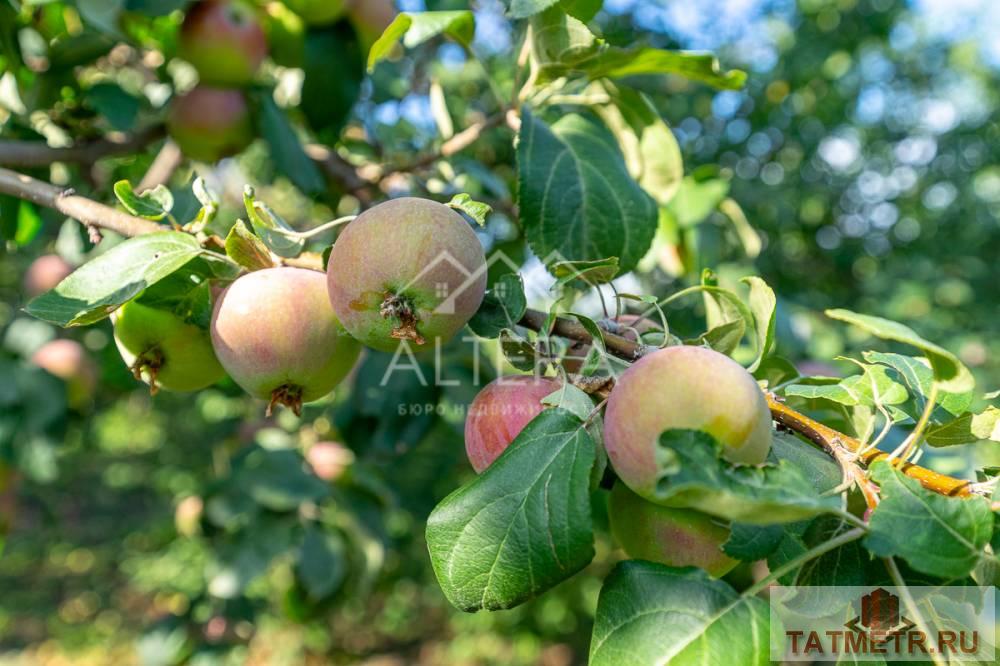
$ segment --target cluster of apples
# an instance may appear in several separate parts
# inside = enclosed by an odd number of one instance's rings
[[[252,84],[263,61],[269,55],[280,65],[301,66],[305,31],[308,26],[324,26],[348,16],[364,39],[374,39],[393,18],[394,10],[390,0],[303,0],[269,1],[260,6],[250,4],[248,0],[199,0],[186,14],[178,39],[178,55],[197,70],[200,82],[187,93],[172,100],[166,124],[170,135],[189,158],[209,163],[239,153],[251,143],[255,135],[253,120],[245,89]]]
[[[723,445],[724,457],[732,463],[759,464],[767,457],[771,443],[771,416],[763,394],[753,376],[731,358],[707,348],[688,346],[671,346],[647,354],[620,375],[608,399],[604,415],[603,442],[616,478],[607,502],[611,531],[628,556],[678,567],[699,566],[714,576],[724,575],[739,563],[720,550],[731,530],[724,521],[674,501],[665,502],[654,492],[661,473],[660,434],[669,429],[686,429],[707,432]],[[541,401],[561,389],[559,379],[524,376],[498,378],[481,391],[470,406],[465,425],[465,440],[468,459],[478,474],[484,471],[502,454],[527,424],[548,406]],[[624,337],[633,337],[656,328],[653,322],[629,317],[614,323],[625,326]]]
[[[486,263],[483,248],[468,222],[453,209],[426,199],[402,198],[385,202],[361,214],[346,227],[330,252],[327,275],[314,270],[285,266],[250,272],[238,278],[215,298],[210,332],[199,328],[174,313],[131,300],[113,314],[116,345],[135,375],[155,388],[177,391],[197,391],[229,376],[250,395],[299,412],[303,403],[315,401],[330,393],[351,371],[363,346],[392,351],[404,340],[416,352],[452,338],[480,307],[486,288]]]

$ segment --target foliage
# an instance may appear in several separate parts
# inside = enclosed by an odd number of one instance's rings
[[[725,47],[717,55],[686,50],[669,35],[645,29],[641,3],[559,0],[464,3],[444,0],[373,23],[354,5],[335,23],[289,31],[290,62],[268,60],[244,89],[258,140],[238,156],[210,165],[171,155],[161,127],[174,99],[196,85],[197,72],[177,55],[186,2],[0,2],[0,164],[60,187],[51,201],[0,177],[0,589],[0,650],[35,650],[51,641],[80,658],[166,664],[326,659],[337,664],[384,656],[408,663],[766,663],[768,603],[756,594],[768,585],[995,584],[998,538],[995,492],[1000,409],[982,387],[999,383],[995,280],[997,175],[991,166],[989,113],[946,128],[925,127],[904,109],[873,112],[855,99],[939,94],[940,72],[982,82],[989,74],[957,44],[900,44],[899,32],[916,21],[911,11],[870,0],[835,5],[803,1],[792,18],[774,7],[776,64],[767,68]],[[110,316],[133,300],[208,330],[219,290],[246,273],[287,265],[325,270],[340,227],[382,200],[405,195],[435,199],[461,213],[486,249],[488,289],[466,332],[418,356],[367,350],[346,382],[316,402],[268,415],[229,378],[197,394],[148,394],[119,359]],[[775,401],[819,418],[775,431],[769,460],[760,465],[731,465],[705,431],[669,428],[659,438],[657,501],[702,510],[732,529],[723,551],[743,564],[719,581],[700,571],[625,559],[608,534],[606,495],[616,476],[603,450],[600,411],[615,376],[640,354],[678,343],[705,346],[740,361]],[[464,409],[487,380],[518,370],[546,372],[567,382],[482,475],[473,477],[461,454]],[[158,232],[125,238],[62,207],[69,195],[155,224]],[[957,475],[978,475],[963,497],[947,497],[932,479],[872,458],[878,449]],[[20,283],[33,258],[54,252],[77,270],[30,298]],[[35,352],[57,337],[79,342],[96,370],[62,372],[41,363]],[[328,440],[346,444],[344,468],[326,479],[310,452]],[[626,306],[654,323],[640,331],[618,321]],[[403,233],[370,249],[391,259]],[[258,13],[273,43],[277,32],[273,8]]]

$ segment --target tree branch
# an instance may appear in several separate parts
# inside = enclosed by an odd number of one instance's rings
[[[151,143],[165,135],[165,129],[161,124],[140,131],[119,141],[107,138],[66,147],[53,148],[41,141],[9,140],[0,140],[0,164],[17,168],[45,167],[55,162],[90,164],[99,159],[105,157],[139,152]]]
[[[12,195],[57,210],[87,226],[112,230],[127,237],[164,230],[162,226],[150,221],[138,218],[22,174],[0,167],[0,193]],[[861,442],[826,426],[782,404],[771,394],[766,393],[773,420],[798,433],[829,452],[839,446],[855,454],[863,449]],[[945,476],[919,466],[897,460],[890,460],[905,475],[915,479],[928,489],[945,495],[963,497],[978,494],[972,482]],[[633,361],[654,349],[608,332],[603,336],[606,349],[614,355],[627,361]],[[593,338],[580,323],[566,318],[556,317],[547,333],[588,344],[593,342]],[[613,386],[612,378],[587,378],[574,376],[574,381],[589,393],[606,397]],[[548,318],[543,312],[528,309],[518,324],[527,328],[541,332]],[[889,455],[877,450],[863,453],[859,459],[868,466],[879,460],[889,460]],[[306,256],[299,265],[319,264],[318,257]],[[338,155],[333,162],[345,162]]]
[[[858,440],[832,429],[785,405],[770,393],[765,392],[772,417],[776,422],[798,433],[831,454],[838,447],[854,453],[862,452],[863,446]],[[889,460],[903,474],[916,480],[927,489],[948,496],[966,497],[977,494],[975,485],[970,481],[952,478],[913,464],[890,458],[888,454],[877,450],[872,450],[861,455],[859,461],[868,466],[879,460]],[[605,332],[604,340],[607,350],[614,355],[628,361],[633,361],[654,349],[619,336]],[[567,338],[586,344],[592,343],[592,336],[577,322],[563,318],[556,318],[548,334]],[[614,382],[609,378],[588,378],[572,375],[570,380],[588,393],[602,397],[609,395]],[[523,327],[540,332],[548,319],[544,312],[528,309],[519,323]]]
[[[171,139],[166,140],[151,165],[136,188],[137,193],[153,189],[160,185],[166,185],[183,161],[183,155],[179,146]]]
[[[71,190],[63,190],[50,184],[0,167],[0,193],[11,195],[57,210],[91,228],[95,227],[110,230],[126,236],[132,236],[164,230],[162,226],[150,221],[135,217],[81,196],[74,195]]]

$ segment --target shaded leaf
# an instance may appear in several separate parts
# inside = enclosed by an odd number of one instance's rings
[[[502,455],[481,475],[443,500],[428,517],[426,537],[432,564],[440,586],[451,603],[463,611],[511,608],[549,589],[586,566],[594,555],[589,492],[590,473],[595,459],[594,443],[579,418],[564,410],[556,408],[546,410],[529,423]]]
[[[627,561],[618,564],[605,581],[599,597],[589,657],[590,666],[676,666],[694,664],[738,664],[742,666],[765,666],[770,663],[769,645],[770,623],[767,602],[754,596],[742,598],[725,582],[711,579],[703,570],[692,568],[678,569],[643,561]]]
[[[528,308],[521,276],[515,273],[501,275],[487,292],[479,309],[469,322],[469,326],[476,335],[486,338],[498,338],[504,329],[512,329],[520,320]]]
[[[258,237],[249,230],[243,220],[237,220],[226,237],[225,244],[226,253],[234,262],[252,271],[274,267],[274,263],[267,247]]]

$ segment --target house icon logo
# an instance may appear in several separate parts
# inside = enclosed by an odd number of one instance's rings
[[[890,637],[899,634],[904,634],[917,625],[911,620],[900,614],[900,597],[880,587],[862,596],[859,601],[860,613],[843,625],[853,633],[869,633],[876,636],[886,636]]]
[[[496,250],[489,255],[485,264],[471,271],[447,251],[442,251],[415,276],[397,292],[405,293],[414,285],[428,283],[428,276],[439,274],[444,271],[463,276],[462,281],[450,290],[447,282],[433,282],[435,298],[440,300],[432,311],[435,314],[450,315],[456,312],[458,299],[468,290],[481,282],[489,271],[499,264],[507,268],[509,273],[519,273],[522,267],[521,262],[516,261],[501,250]],[[551,266],[567,260],[559,253],[554,251],[541,260],[543,265]],[[586,273],[574,270],[575,275],[584,278]],[[496,293],[502,299],[506,294]],[[503,288],[505,285],[500,284],[495,288]]]

